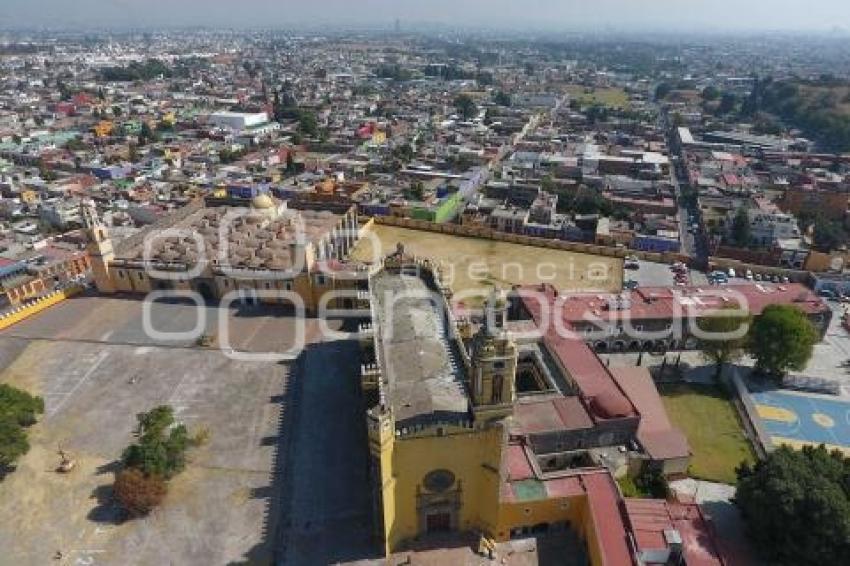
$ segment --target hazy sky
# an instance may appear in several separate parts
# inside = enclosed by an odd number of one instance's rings
[[[850,27],[850,1],[846,0],[0,0],[0,26],[54,26],[93,27],[102,26],[127,27],[173,25],[234,26],[291,26],[311,22],[315,23],[390,26],[395,18],[400,18],[402,24],[435,23],[516,28],[577,29],[612,27],[619,29],[688,29],[703,28],[715,30],[779,29],[784,30],[828,30],[839,26]]]

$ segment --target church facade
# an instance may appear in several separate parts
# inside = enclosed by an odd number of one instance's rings
[[[578,537],[584,548],[584,559],[593,564],[633,564],[633,550],[628,543],[629,535],[612,469],[603,465],[598,456],[634,439],[641,415],[612,380],[611,391],[602,386],[595,399],[584,397],[568,376],[561,374],[545,353],[514,341],[509,330],[510,298],[493,294],[486,303],[484,321],[479,325],[454,318],[450,305],[451,292],[441,281],[439,267],[429,260],[411,257],[401,246],[370,275],[368,305],[373,315],[368,337],[363,338],[362,390],[369,406],[366,415],[371,463],[370,471],[375,534],[388,554],[406,549],[422,538],[439,533],[473,533],[480,537],[481,549],[493,548],[494,543],[542,532]],[[532,368],[544,387],[536,391],[517,391],[529,388],[517,375]],[[576,432],[583,439],[567,447],[559,439]]]

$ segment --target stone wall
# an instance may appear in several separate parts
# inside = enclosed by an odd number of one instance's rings
[[[687,261],[688,257],[675,253],[667,252],[661,253],[638,251],[617,247],[542,238],[518,234],[500,232],[488,227],[452,224],[448,223],[438,223],[408,218],[385,216],[387,217],[374,217],[374,224],[401,227],[411,229],[458,236],[492,240],[539,247],[544,247],[566,251],[618,258],[624,258],[632,255],[647,261],[666,263],[672,263],[676,261]]]

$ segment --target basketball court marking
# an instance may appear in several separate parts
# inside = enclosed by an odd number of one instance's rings
[[[760,417],[775,446],[784,444],[797,448],[807,445],[825,444],[828,448],[841,450],[850,453],[850,401],[837,398],[833,399],[822,396],[786,390],[775,390],[751,394]]]

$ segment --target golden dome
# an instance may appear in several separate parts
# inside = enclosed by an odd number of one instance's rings
[[[252,199],[251,206],[254,209],[271,209],[276,207],[274,200],[268,195],[264,193],[259,194]]]

